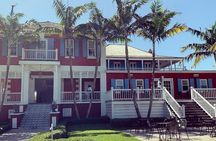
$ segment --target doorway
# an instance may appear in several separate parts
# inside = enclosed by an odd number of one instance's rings
[[[172,96],[174,96],[173,87],[173,79],[171,78],[164,78],[163,81],[163,85]]]
[[[35,81],[35,90],[36,94],[35,99],[36,97],[36,103],[52,103],[53,99],[53,79],[51,78],[36,78]]]

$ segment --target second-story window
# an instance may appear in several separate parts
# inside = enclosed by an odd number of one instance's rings
[[[115,62],[113,63],[114,69],[120,69],[121,67],[121,63],[119,62]]]
[[[70,56],[70,54],[73,58],[74,54],[74,40],[72,39],[65,39],[65,56]]]
[[[11,50],[10,51],[10,55],[13,56],[17,56],[17,47],[19,46],[16,45],[10,48]]]
[[[87,46],[88,48],[88,57],[96,57],[96,42],[93,40],[88,40]]]
[[[130,62],[130,68],[132,69],[136,69],[137,67],[137,63],[135,62]]]

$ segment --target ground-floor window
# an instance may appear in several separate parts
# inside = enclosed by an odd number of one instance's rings
[[[200,88],[208,88],[208,86],[207,79],[200,79]]]
[[[116,89],[123,89],[124,87],[123,79],[116,79],[115,83]]]
[[[189,90],[189,80],[187,79],[183,79],[181,80],[182,86],[182,91],[185,92]]]
[[[143,84],[143,80],[138,80],[140,79],[136,80],[136,88],[143,89],[144,88]]]

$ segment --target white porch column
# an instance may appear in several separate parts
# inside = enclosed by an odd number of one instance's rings
[[[170,70],[172,70],[172,66],[173,64],[172,60],[170,60]]]
[[[22,75],[21,79],[22,77],[21,82],[21,103],[24,104],[28,104],[29,102],[29,85],[30,71],[27,69],[26,68],[23,64],[22,66]]]
[[[158,66],[158,70],[160,70],[160,60],[159,59],[157,60]]]
[[[82,101],[82,75],[80,71],[79,76],[79,100]]]
[[[54,88],[53,93],[53,102],[54,100],[57,104],[60,103],[61,99],[61,87],[60,89],[61,85],[61,77],[59,69],[59,66],[54,66],[54,72],[53,70],[54,75],[53,73],[54,78],[53,81],[54,81],[54,85],[53,90]]]
[[[106,72],[104,71],[102,72],[101,70],[100,75],[100,89],[101,95],[100,93],[101,103],[101,116],[105,116],[106,114],[106,103],[105,103],[107,99],[106,100],[107,95],[106,97],[107,93],[107,89],[106,84],[107,86],[106,81],[107,83],[106,78]]]

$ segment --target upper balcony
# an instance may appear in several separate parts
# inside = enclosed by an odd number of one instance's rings
[[[58,59],[58,50],[56,49],[51,50],[37,49],[26,49],[22,48],[22,60],[27,60],[31,61],[36,60],[41,61],[45,60],[46,61],[57,61]]]

